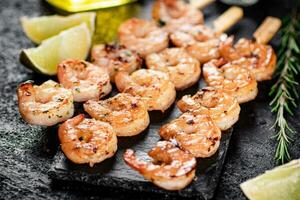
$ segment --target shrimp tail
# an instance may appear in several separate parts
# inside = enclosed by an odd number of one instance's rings
[[[138,171],[141,172],[146,168],[147,164],[147,163],[137,158],[134,151],[131,149],[127,149],[124,154],[123,157],[124,160],[129,166]]]
[[[123,92],[126,88],[127,85],[131,85],[129,84],[133,82],[132,81],[129,75],[129,73],[122,71],[121,71],[117,73],[115,77],[115,81],[117,89],[121,92]]]
[[[235,60],[239,58],[240,57],[233,46],[234,40],[234,36],[229,36],[231,37],[227,37],[224,41],[222,41],[220,45],[219,50],[221,57],[225,59],[228,62],[232,60]]]
[[[34,81],[33,80],[29,80],[25,82],[24,82],[19,85],[17,90],[18,92],[19,101],[21,99],[23,99],[19,97],[30,96],[34,93],[33,86]]]
[[[71,119],[66,121],[65,124],[68,126],[75,126],[81,122],[84,118],[84,114],[80,114]]]

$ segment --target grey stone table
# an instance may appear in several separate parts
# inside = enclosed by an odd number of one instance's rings
[[[141,198],[150,199],[154,196],[124,191],[118,191],[107,188],[101,188],[97,191],[66,190],[65,185],[58,182],[52,182],[47,175],[51,165],[56,149],[51,144],[58,144],[57,136],[51,133],[51,129],[28,125],[21,120],[17,108],[16,88],[20,82],[30,79],[38,79],[36,74],[26,69],[19,63],[18,58],[21,49],[33,46],[22,31],[19,20],[20,16],[36,16],[54,13],[44,1],[32,0],[1,0],[0,5],[0,137],[0,199],[88,199],[92,198],[117,199],[137,199]],[[239,187],[240,183],[265,171],[275,166],[273,158],[276,143],[271,137],[274,132],[270,128],[274,120],[268,105],[269,99],[267,93],[272,82],[260,83],[260,91],[256,101],[242,105],[241,119],[235,126],[229,150],[216,194],[214,199],[245,199]],[[286,5],[279,1],[274,1],[269,5],[267,1],[262,1],[257,5],[246,9],[245,17],[235,28],[232,33],[238,32],[239,36],[250,36],[255,28],[263,19],[267,15],[283,16],[288,10]],[[297,133],[292,137],[296,140],[291,144],[291,156],[300,158],[300,125],[299,121],[300,113],[300,108],[294,117],[289,120]],[[204,11],[207,16],[212,12],[221,12],[227,7],[219,3],[208,8]],[[275,38],[272,43],[276,46],[280,40]]]

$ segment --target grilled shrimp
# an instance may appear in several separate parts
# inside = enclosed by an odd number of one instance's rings
[[[58,65],[58,70],[57,74],[59,82],[66,88],[72,89],[74,97],[74,101],[78,102],[82,102],[86,101],[90,99],[97,100],[105,96],[111,91],[112,87],[110,83],[110,79],[107,71],[103,68],[98,67],[92,64],[85,61],[79,60],[70,59],[62,62]]]
[[[132,18],[122,23],[119,28],[118,32],[120,43],[129,49],[133,50],[137,52],[144,57],[148,54],[158,52],[168,47],[169,41],[168,37],[168,33],[162,29],[161,29],[152,21],[143,20],[143,19]]]
[[[128,49],[121,45],[114,45],[102,44],[100,45],[95,45],[92,50],[91,56],[94,64],[101,67],[106,68],[107,68],[110,76],[111,81],[114,82],[114,78],[116,73],[119,71],[124,71],[130,73],[140,68],[142,64],[142,60],[138,54],[134,51],[132,51]]]
[[[118,136],[133,136],[138,134],[145,130],[149,124],[149,117],[146,105],[141,101],[137,98],[125,93],[120,93],[115,96],[111,98],[105,100],[99,101],[90,100],[84,103],[84,110],[92,117],[98,120],[102,121],[107,122],[111,125]]]
[[[159,53],[155,53],[151,54],[146,57],[146,64],[149,69],[157,70],[168,73],[171,81],[174,83],[176,89],[181,90],[185,89],[194,84],[198,81],[201,72],[200,65],[197,59],[190,56],[184,49],[178,48],[168,48]]]
[[[68,120],[62,124],[59,128],[58,132],[59,138],[61,145],[62,150],[69,160],[75,163],[80,164],[88,163],[92,168],[95,163],[103,162],[102,161],[113,156],[117,150],[117,138],[115,133],[112,128],[108,123],[100,121],[94,119],[90,119],[84,118],[84,114],[80,114],[73,118]]]
[[[181,98],[177,103],[178,108],[183,112],[190,111],[198,111],[204,114],[209,115],[217,126],[222,130],[226,130],[232,126],[238,120],[240,111],[240,107],[236,99],[223,90],[211,87],[205,87],[194,95],[186,95]]]
[[[248,60],[242,57],[241,59],[231,62],[224,64],[224,59],[216,60],[212,60],[211,62],[204,64],[203,68],[203,72],[204,78],[206,82],[209,86],[217,87],[231,93],[236,98],[239,103],[244,103],[249,101],[255,99],[258,92],[257,85],[255,78],[251,72],[247,69],[247,65],[253,64]]]
[[[181,0],[158,0],[158,2],[157,0],[153,6],[152,13],[152,15],[153,19],[161,23],[172,24],[202,24],[204,20],[203,18],[203,14],[196,8],[188,4]]]
[[[133,150],[128,149],[124,154],[124,159],[127,164],[132,168],[137,171],[142,175],[148,180],[152,182],[159,187],[168,190],[178,190],[182,189],[188,185],[193,179],[195,175],[196,159],[189,153],[182,150],[174,146],[171,142],[163,141],[159,141],[157,144],[148,154],[153,160],[150,162],[144,161],[137,158]]]
[[[173,44],[178,47],[186,47],[193,44],[197,42],[204,42],[218,37],[218,35],[211,29],[203,25],[202,25],[180,24],[182,25],[176,25],[170,26],[166,29],[168,29],[170,33],[170,39]]]
[[[232,61],[237,60],[243,57],[250,60],[254,64],[250,65],[247,65],[248,70],[253,73],[257,81],[262,81],[271,79],[276,67],[276,59],[277,61],[276,55],[273,49],[270,45],[261,44],[244,38],[240,39],[233,47],[233,36],[227,42],[220,46],[220,53],[223,58],[228,61]]]
[[[51,126],[63,121],[73,116],[74,111],[73,98],[72,91],[64,88],[59,84],[51,80],[48,80],[39,86],[35,85],[30,81],[20,84],[17,91],[18,95],[19,110],[22,117],[25,121],[31,124],[40,125]]]
[[[178,144],[181,149],[188,151],[194,155],[195,157],[199,157],[203,158],[212,156],[218,149],[219,147],[221,136],[221,130],[215,125],[213,121],[209,116],[197,111],[189,111],[184,113],[178,118],[166,124],[160,128],[159,133],[162,138],[166,140],[175,140]]]
[[[121,92],[128,93],[134,96],[140,97],[141,101],[142,99],[148,107],[148,110],[159,110],[164,111],[170,107],[175,100],[176,94],[175,88],[173,83],[171,82],[167,73],[162,72],[149,69],[141,69],[134,72],[130,75],[128,73],[122,72],[117,73],[115,80],[117,88]]]
[[[184,47],[189,54],[194,57],[200,61],[200,63],[204,63],[210,61],[210,60],[219,58],[220,54],[219,49],[221,45],[226,46],[222,43],[227,43],[228,38],[226,34],[218,34],[209,28],[203,25],[197,25],[195,26],[187,24],[183,24],[179,25],[172,25],[165,28],[170,34],[171,41],[175,46],[180,47]]]
[[[224,34],[219,37],[210,39],[202,42],[195,42],[190,44],[186,46],[186,49],[189,54],[194,57],[200,61],[200,63],[205,63],[213,59],[216,59],[220,57],[220,51],[219,49],[222,44],[222,43],[227,41],[227,35]]]

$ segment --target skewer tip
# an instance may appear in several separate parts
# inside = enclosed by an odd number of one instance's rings
[[[268,16],[268,18],[267,16],[261,25],[260,25],[254,33],[253,36],[257,42],[263,44],[267,44],[273,37],[277,32],[279,29],[281,25],[281,21],[279,18]]]

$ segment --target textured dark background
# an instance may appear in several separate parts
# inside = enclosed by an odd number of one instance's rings
[[[154,198],[154,196],[132,192],[106,188],[98,188],[97,192],[93,191],[83,191],[79,189],[67,190],[65,184],[58,182],[52,182],[48,177],[47,173],[50,168],[56,149],[52,144],[57,144],[57,138],[52,129],[28,125],[21,120],[17,108],[17,100],[15,92],[18,84],[23,81],[30,79],[37,79],[38,75],[24,68],[18,61],[18,56],[21,48],[28,48],[34,46],[23,33],[18,18],[25,15],[34,16],[52,14],[53,10],[44,1],[34,0],[6,0],[0,2],[0,137],[0,199],[68,199],[83,198],[123,199]],[[259,95],[255,101],[242,105],[241,120],[235,125],[232,138],[215,199],[245,199],[239,187],[240,183],[265,171],[275,166],[273,158],[276,143],[271,137],[274,132],[271,128],[274,118],[268,105],[269,99],[267,94],[272,82],[261,83]],[[281,17],[289,11],[286,1],[261,1],[256,5],[245,9],[245,18],[230,32],[235,33],[240,37],[245,36],[250,37],[252,33],[265,16],[270,15]],[[291,144],[291,155],[296,158],[300,158],[300,125],[299,121],[300,108],[290,121],[297,133],[292,137],[296,140]],[[212,18],[216,13],[220,13],[228,7],[219,3],[210,6],[204,10],[205,15]],[[275,47],[278,43],[278,37],[271,42]]]

